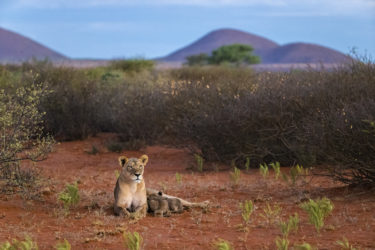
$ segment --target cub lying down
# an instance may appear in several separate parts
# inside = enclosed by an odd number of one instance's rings
[[[180,198],[164,194],[154,189],[146,189],[145,182],[143,177],[144,169],[148,161],[148,155],[143,155],[139,158],[128,158],[124,156],[119,156],[119,162],[122,169],[116,183],[114,191],[114,196],[115,200],[114,205],[114,214],[118,216],[122,216],[134,219],[139,219],[145,217],[148,210],[157,216],[169,216],[171,212],[176,213],[182,212],[184,208],[198,207],[205,208],[208,206],[208,201],[197,203],[189,202]]]
[[[178,200],[178,204],[179,203],[181,203],[183,209],[196,208],[201,208],[203,209],[208,207],[209,203],[209,201],[199,202],[198,203],[192,202],[187,201],[178,197],[173,196],[165,194],[161,192],[151,188],[148,188],[146,189],[147,193],[147,197],[148,197],[152,195],[157,195],[162,197],[163,198],[167,198],[170,203],[171,200],[174,204],[175,200]]]
[[[164,196],[162,196],[162,192],[158,192],[157,194],[153,193],[147,196],[148,208],[149,212],[154,214],[154,216],[161,216],[159,217],[166,216],[170,216],[171,213],[180,213],[183,211],[183,207],[181,202],[179,199],[175,198],[168,198]]]

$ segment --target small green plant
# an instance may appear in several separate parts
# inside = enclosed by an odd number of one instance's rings
[[[125,232],[123,233],[124,243],[125,247],[130,250],[138,250],[140,249],[143,242],[143,239],[141,235],[137,232],[132,232],[134,233],[129,232]]]
[[[290,179],[292,183],[293,187],[296,184],[297,180],[301,174],[304,174],[306,172],[302,165],[296,164],[298,165],[294,166],[290,169]]]
[[[284,181],[292,186],[296,186],[297,182],[300,178],[300,177],[304,177],[303,181],[304,180],[305,182],[309,171],[306,169],[301,165],[297,164],[297,165],[292,167],[289,172],[289,177],[287,174],[281,173],[281,175]]]
[[[298,231],[299,223],[300,222],[298,213],[295,213],[294,216],[290,216],[288,222],[289,225],[290,223],[290,227],[291,231],[297,232]]]
[[[181,174],[177,172],[175,175],[176,181],[179,186],[182,182],[182,178]]]
[[[13,239],[11,244],[9,241],[3,242],[5,243],[0,243],[0,250],[38,250],[38,246],[36,242],[34,242],[31,238],[27,236],[24,241],[16,240],[18,239]]]
[[[316,249],[316,248],[312,246],[308,243],[307,243],[303,242],[305,243],[299,244],[294,245],[293,249],[298,250],[311,250]]]
[[[268,166],[265,162],[265,164],[260,164],[260,169],[259,167],[260,173],[263,177],[264,178],[266,178],[268,176],[269,172]]]
[[[341,247],[342,250],[356,250],[356,248],[352,245],[351,245],[346,237],[343,237],[343,240],[340,240],[336,241],[336,244]]]
[[[240,203],[240,207],[242,211],[241,215],[245,225],[249,223],[250,219],[251,216],[254,210],[254,206],[252,201],[251,200],[247,200],[242,203]]]
[[[72,183],[74,184],[67,184],[65,190],[58,194],[58,200],[62,201],[64,206],[64,209],[67,210],[71,209],[69,208],[78,204],[80,200],[80,197],[77,183]]]
[[[279,224],[280,229],[282,233],[283,237],[288,237],[290,230],[290,228],[288,222],[280,221]]]
[[[290,232],[293,231],[297,232],[298,231],[299,217],[297,213],[295,213],[294,216],[290,216],[288,221],[284,222],[285,221],[280,221],[279,225],[284,238],[287,238]]]
[[[276,163],[271,163],[270,165],[273,169],[275,173],[275,179],[277,180],[279,178],[280,174],[280,163],[278,162],[274,162]]]
[[[249,171],[250,165],[250,157],[246,157],[245,167],[246,171]]]
[[[309,217],[309,222],[314,225],[319,234],[320,230],[324,225],[324,220],[332,211],[334,207],[333,203],[327,198],[323,197],[325,198],[319,199],[315,201],[311,199],[308,201],[301,204],[300,207],[308,213]]]
[[[214,248],[218,250],[232,250],[233,248],[229,242],[223,239],[219,239],[215,242],[214,243]]]
[[[290,241],[286,238],[283,238],[277,237],[275,242],[276,244],[277,249],[280,250],[288,250],[289,242]]]
[[[279,220],[280,214],[282,210],[282,206],[281,208],[278,204],[275,204],[272,206],[267,202],[262,214],[259,215],[265,219],[266,219],[268,225],[270,225],[274,223]]]
[[[203,169],[204,161],[203,157],[198,154],[194,154],[195,160],[196,158],[197,168],[199,172],[203,172]]]
[[[63,242],[58,242],[55,247],[56,250],[71,250],[71,246],[69,242],[68,242],[65,238]]]
[[[235,166],[233,172],[230,173],[231,180],[234,185],[237,185],[239,183],[241,175],[241,173],[240,169],[239,169],[236,167]]]

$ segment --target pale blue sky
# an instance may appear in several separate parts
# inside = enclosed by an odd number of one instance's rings
[[[375,53],[375,0],[212,0],[196,0],[192,1],[176,0],[140,0],[136,1],[124,0],[0,0],[0,27],[14,31],[31,38],[61,53],[73,58],[101,58],[105,59],[125,57],[139,57],[152,58],[166,55],[175,50],[189,44],[212,30],[222,28],[234,28],[265,37],[281,44],[297,42],[317,43],[347,53],[354,47],[358,48],[359,54],[369,53],[374,59]]]

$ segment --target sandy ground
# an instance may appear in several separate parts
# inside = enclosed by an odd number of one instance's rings
[[[41,200],[24,200],[19,196],[0,194],[0,243],[15,238],[22,239],[27,235],[37,242],[40,249],[51,249],[60,241],[67,239],[74,249],[120,249],[125,247],[122,232],[139,232],[143,238],[143,249],[213,249],[213,243],[220,238],[229,241],[235,249],[276,249],[275,239],[282,234],[276,220],[285,220],[295,213],[299,213],[300,221],[299,231],[289,234],[290,246],[306,242],[320,249],[340,249],[336,242],[346,237],[353,246],[362,249],[375,249],[375,190],[351,189],[323,177],[308,178],[308,183],[294,187],[281,180],[275,180],[272,170],[268,178],[263,179],[258,170],[252,169],[247,172],[243,170],[238,184],[234,185],[230,177],[231,167],[217,164],[205,164],[211,170],[200,173],[191,169],[195,165],[194,159],[187,150],[158,146],[147,147],[139,151],[126,151],[119,153],[108,152],[106,145],[113,139],[114,135],[103,134],[83,141],[66,142],[60,143],[46,161],[37,164],[44,179]],[[135,223],[114,216],[112,211],[113,191],[116,180],[115,171],[121,169],[116,159],[121,155],[137,157],[146,153],[150,159],[145,171],[146,185],[191,201],[210,201],[210,206],[208,210],[194,209],[162,218],[149,216]],[[327,196],[334,204],[334,209],[319,234],[309,222],[307,214],[299,207],[300,203],[310,198],[314,199]],[[66,215],[61,203],[57,201],[58,193],[64,189],[66,183],[71,183],[77,181],[81,197],[80,204]],[[253,200],[256,208],[247,226],[243,226],[243,222],[239,203],[247,200]],[[264,217],[266,205],[282,207],[282,211],[268,220]],[[93,146],[99,150],[98,154],[89,154]],[[177,171],[182,177],[181,183],[177,183],[176,176]],[[282,171],[287,173],[290,168],[284,167]]]

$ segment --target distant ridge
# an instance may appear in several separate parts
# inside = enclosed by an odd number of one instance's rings
[[[0,29],[0,61],[12,63],[25,61],[29,60],[33,57],[37,59],[43,59],[47,58],[52,61],[56,61],[67,60],[68,58],[63,55],[44,46],[28,38],[11,31],[1,28]]]
[[[263,37],[233,29],[219,29],[209,33],[191,44],[176,51],[166,56],[158,59],[159,61],[181,63],[185,61],[186,57],[201,53],[205,53],[209,54],[214,50],[224,45],[238,43],[251,45],[254,49],[254,54],[258,55],[261,59],[261,63],[271,64],[290,63],[339,63],[347,61],[349,57],[342,53],[337,51],[317,44],[299,43],[293,43],[280,46],[275,42]]]

